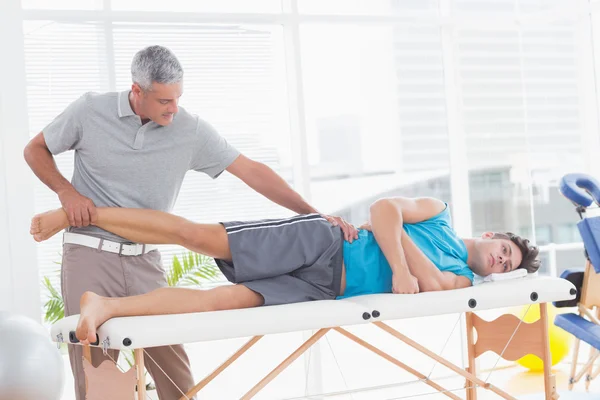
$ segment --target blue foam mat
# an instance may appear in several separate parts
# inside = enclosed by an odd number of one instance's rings
[[[554,324],[597,349],[600,349],[600,326],[592,322],[585,319],[578,314],[570,313],[556,315]]]

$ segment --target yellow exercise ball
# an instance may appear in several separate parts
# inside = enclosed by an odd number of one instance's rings
[[[560,328],[554,325],[554,318],[559,313],[553,305],[547,304],[548,316],[548,324],[549,344],[551,355],[551,365],[553,366],[560,362],[569,352],[572,340],[572,335]],[[539,304],[534,304],[530,306],[524,306],[514,314],[525,322],[530,323],[534,322],[540,319],[540,309]],[[532,371],[543,371],[543,362],[539,357],[529,354],[515,361],[520,365]]]

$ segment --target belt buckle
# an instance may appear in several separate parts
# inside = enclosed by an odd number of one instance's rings
[[[143,255],[145,252],[145,246],[147,245],[143,244],[136,243],[134,244],[127,244],[125,245],[129,246],[128,249],[131,249],[131,254],[127,254],[130,256],[134,256]],[[124,243],[120,243],[119,246],[119,255],[123,255],[124,246],[125,244]]]

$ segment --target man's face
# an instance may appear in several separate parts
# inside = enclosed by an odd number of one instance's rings
[[[153,83],[151,90],[144,90],[137,84],[133,85],[132,90],[137,100],[138,112],[142,118],[147,118],[160,125],[166,126],[172,122],[174,116],[178,111],[178,102],[183,90],[182,82],[169,84]]]
[[[510,240],[498,238],[499,239],[492,239],[494,233],[490,232],[486,232],[482,236],[476,243],[476,256],[472,268],[475,273],[481,276],[486,276],[492,273],[500,273],[509,272],[519,267],[522,261],[522,254],[518,247]]]

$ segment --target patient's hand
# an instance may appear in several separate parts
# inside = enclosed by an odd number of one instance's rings
[[[419,287],[417,278],[408,272],[406,273],[397,273],[393,274],[392,281],[392,292],[395,294],[414,294],[419,293]]]

